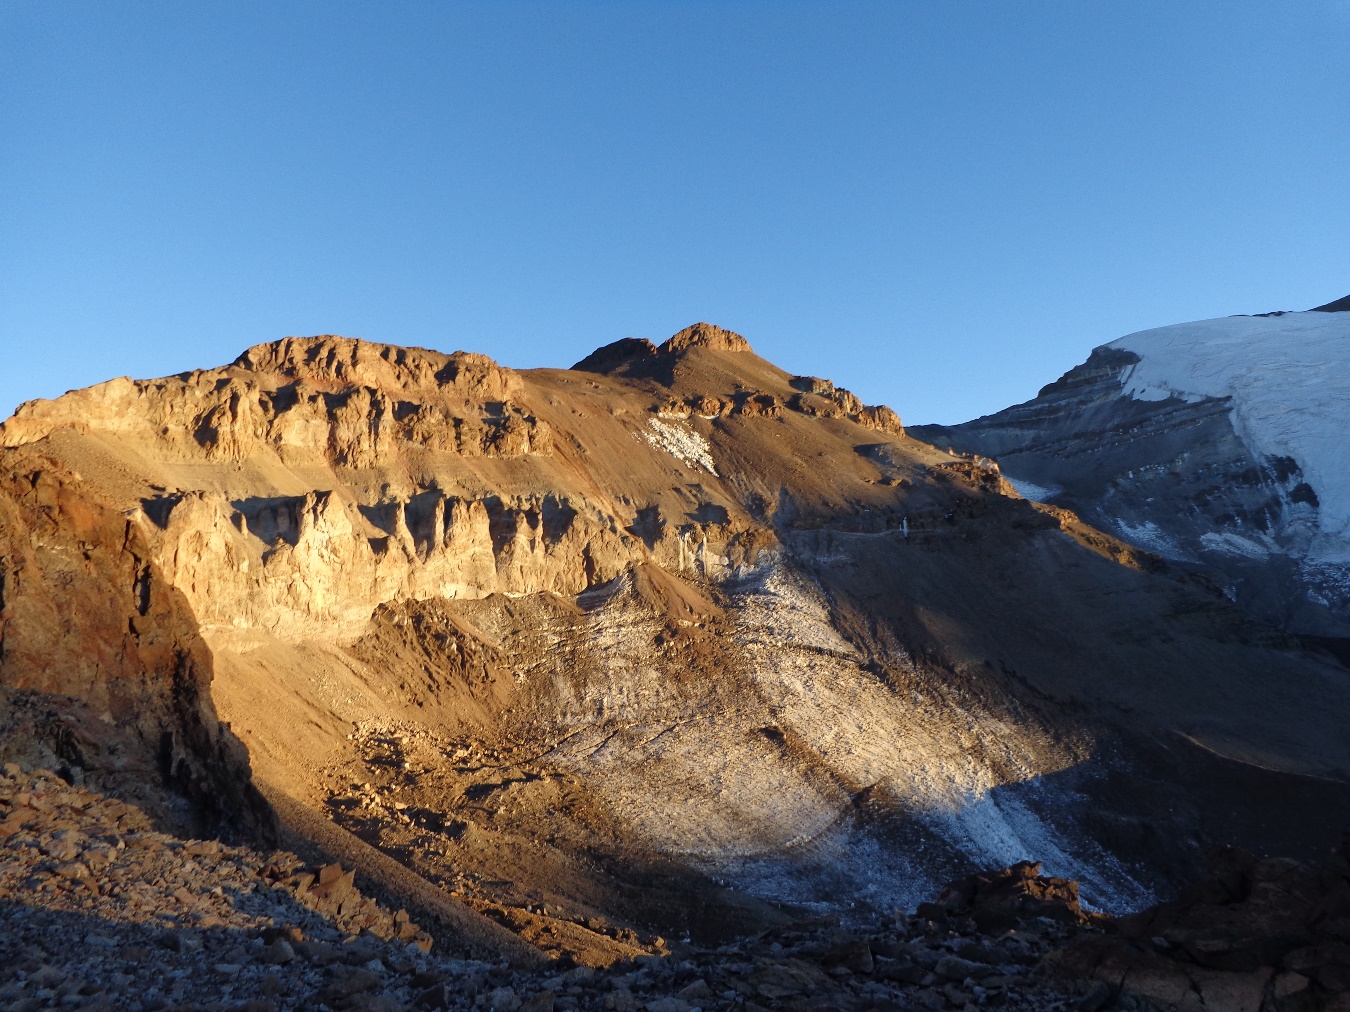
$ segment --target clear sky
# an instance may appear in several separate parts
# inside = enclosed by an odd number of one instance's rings
[[[263,2],[65,3],[0,2],[0,417],[21,401],[120,375],[153,376],[228,362],[248,345],[294,334],[337,333],[402,344],[483,351],[510,366],[569,365],[597,346],[628,335],[660,339],[701,318],[744,333],[760,353],[792,371],[825,375],[913,421],[957,422],[1025,399],[1102,343],[1141,328],[1234,313],[1309,307],[1350,292],[1350,2],[1127,2],[639,3]]]

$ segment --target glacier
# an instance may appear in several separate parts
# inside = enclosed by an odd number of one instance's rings
[[[1290,457],[1297,461],[1319,504],[1320,529],[1307,550],[1307,559],[1324,563],[1350,563],[1350,443],[1346,442],[1350,419],[1350,313],[1308,311],[1265,316],[1212,319],[1142,331],[1114,341],[1107,347],[1132,352],[1140,358],[1122,379],[1124,391],[1136,400],[1230,398],[1234,429],[1257,458]]]

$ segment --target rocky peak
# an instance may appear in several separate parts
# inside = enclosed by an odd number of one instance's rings
[[[293,337],[249,348],[231,366],[149,381],[118,379],[55,399],[27,402],[0,429],[0,446],[19,446],[42,439],[63,425],[135,439],[158,455],[191,458],[204,448],[210,459],[243,459],[260,450],[292,458],[300,453],[341,466],[372,467],[405,444],[431,451],[476,456],[509,457],[551,453],[551,431],[517,402],[524,389],[520,375],[479,353],[444,353],[327,335],[302,338]]]
[[[716,351],[743,352],[753,352],[749,342],[739,334],[705,322],[699,322],[678,332],[660,346],[660,351],[667,354],[683,352],[695,348],[703,348]]]
[[[753,352],[749,342],[739,334],[705,322],[699,322],[680,331],[658,346],[646,339],[629,337],[602,346],[575,364],[572,369],[607,374],[621,371],[630,375],[651,373],[654,366],[658,372],[669,373],[671,360],[694,348],[734,352]]]
[[[1236,603],[1291,633],[1340,638],[1350,635],[1349,597],[1350,494],[1340,437],[1347,400],[1346,364],[1350,359],[1349,297],[1308,312],[1278,312],[1191,322],[1132,334],[1094,350],[1088,359],[1042,389],[1035,399],[957,426],[920,426],[911,433],[934,444],[998,459],[1006,476],[1028,496],[1066,507],[1139,547],[1206,574]]]
[[[603,373],[608,373],[628,363],[650,359],[658,354],[657,346],[651,340],[628,337],[602,346],[572,366],[573,370]]]
[[[1072,368],[1056,380],[1044,386],[1038,393],[1038,397],[1047,397],[1053,395],[1069,395],[1100,384],[1109,384],[1119,379],[1128,368],[1140,361],[1140,356],[1132,351],[1105,346],[1101,346],[1093,350],[1086,361]]]
[[[1344,297],[1314,308],[1312,311],[1317,312],[1343,312],[1350,311],[1350,294]]]
[[[520,392],[521,382],[518,375],[482,354],[459,351],[449,354],[421,348],[396,346],[333,335],[290,337],[248,348],[233,365],[250,372],[323,385],[372,387],[386,392],[404,392],[449,386],[471,400],[507,400]]]

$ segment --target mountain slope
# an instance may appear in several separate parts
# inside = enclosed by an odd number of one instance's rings
[[[1190,871],[1206,838],[1312,853],[1333,839],[1348,800],[1350,690],[1340,670],[1156,559],[1057,510],[1022,500],[995,470],[908,438],[896,417],[816,378],[791,376],[756,356],[742,337],[702,323],[658,346],[631,340],[604,347],[571,370],[510,371],[485,358],[319,337],[257,345],[229,366],[150,381],[119,380],[21,408],[0,432],[6,473],[38,453],[80,474],[79,500],[123,514],[152,564],[141,583],[181,598],[210,654],[212,697],[269,793],[309,807],[542,947],[598,962],[641,950],[626,924],[713,936],[782,919],[777,902],[820,908],[913,904],[959,870],[1031,857],[1082,881],[1093,903],[1126,908]],[[0,681],[23,684],[41,662],[5,648]],[[0,612],[5,641],[51,619]]]
[[[1073,509],[1089,521],[1131,543],[1189,567],[1210,572],[1240,605],[1290,631],[1332,637],[1350,636],[1350,456],[1342,433],[1350,419],[1350,316],[1339,301],[1316,311],[1200,321],[1133,334],[1095,350],[1086,362],[1042,390],[1035,400],[959,426],[922,426],[914,434],[935,444],[994,457],[1028,494]]]

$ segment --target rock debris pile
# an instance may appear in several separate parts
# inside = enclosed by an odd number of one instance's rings
[[[1260,859],[1232,847],[1217,850],[1211,860],[1211,876],[1183,891],[1179,898],[1111,923],[1109,933],[1080,938],[1047,961],[1047,968],[1061,979],[1094,980],[1104,1008],[1108,997],[1119,996],[1122,1008],[1195,1010],[1220,1009],[1236,1012],[1350,1012],[1350,841],[1349,837],[1335,855],[1317,865],[1276,858]]]
[[[509,1012],[561,1009],[651,1010],[661,1012],[732,1008],[1055,1008],[1050,996],[1028,984],[1039,955],[1071,928],[1049,920],[991,943],[931,920],[892,921],[847,931],[833,918],[788,925],[759,937],[713,948],[678,943],[669,957],[644,956],[600,970],[560,961],[546,970],[519,971],[502,964],[444,957],[402,911],[392,915],[356,890],[353,875],[334,865],[311,872],[291,853],[266,854],[213,841],[185,841],[153,831],[141,811],[119,800],[67,784],[54,774],[7,765],[0,777],[0,1000],[5,1008],[170,1009],[492,1009]]]
[[[403,910],[393,914],[357,890],[354,874],[334,865],[312,870],[293,854],[179,839],[155,831],[139,808],[74,785],[47,771],[26,772],[11,762],[0,775],[0,1001],[6,1009],[317,1009],[674,1012],[721,1009],[1007,1009],[1073,1012],[1219,1009],[1228,1012],[1343,1012],[1350,1007],[1350,861],[1345,850],[1320,866],[1257,858],[1231,849],[1216,853],[1213,875],[1172,901],[1120,920],[1081,909],[1076,882],[1042,876],[1040,864],[1026,863],[956,881],[914,914],[843,925],[837,916],[794,922],[720,946],[674,942],[668,955],[644,955],[599,969],[560,959],[539,970],[445,955]]]
[[[427,970],[431,938],[400,911],[392,914],[355,890],[352,874],[334,865],[310,872],[294,854],[227,846],[213,840],[184,841],[153,830],[147,817],[131,804],[67,784],[48,770],[26,773],[11,762],[0,776],[0,1003],[11,1010],[56,1007],[156,1009],[179,1007],[309,1008],[328,1001],[332,1007],[359,994],[381,992],[390,1008],[417,997],[416,975]]]

